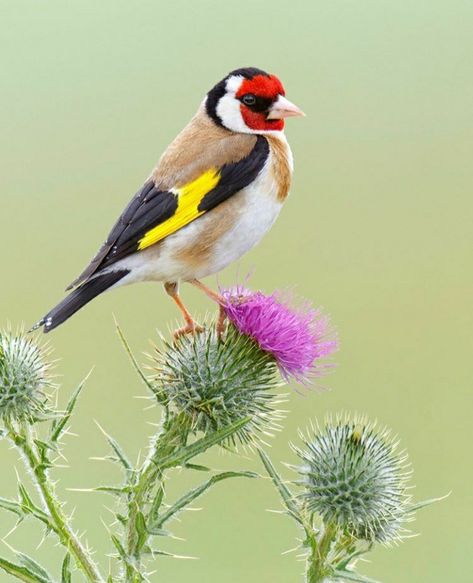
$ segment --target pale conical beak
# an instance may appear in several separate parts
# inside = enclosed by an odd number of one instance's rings
[[[301,109],[284,97],[285,96],[280,95],[276,101],[272,106],[267,117],[268,120],[273,120],[286,118],[288,117],[305,116],[305,113]]]

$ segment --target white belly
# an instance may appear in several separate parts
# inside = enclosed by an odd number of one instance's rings
[[[258,184],[257,180],[254,184],[241,192],[241,210],[232,227],[216,243],[213,256],[207,266],[202,266],[202,272],[196,275],[197,279],[218,272],[239,259],[256,245],[269,230],[277,218],[283,204],[278,202],[273,189],[261,188],[267,184]],[[209,215],[209,220],[213,219]]]

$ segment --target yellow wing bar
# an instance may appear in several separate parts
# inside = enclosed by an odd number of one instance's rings
[[[174,215],[162,223],[147,232],[139,241],[138,246],[138,250],[142,250],[156,243],[177,231],[203,214],[206,211],[199,211],[198,207],[201,201],[206,194],[216,187],[220,179],[220,172],[215,169],[210,169],[196,179],[180,188],[172,191],[178,196],[178,206]]]

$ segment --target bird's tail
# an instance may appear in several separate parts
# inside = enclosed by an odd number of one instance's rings
[[[130,272],[127,270],[117,270],[108,272],[98,275],[87,281],[73,291],[63,300],[43,317],[39,322],[35,324],[31,330],[34,330],[42,326],[45,333],[49,332],[61,324],[94,298],[115,284]]]

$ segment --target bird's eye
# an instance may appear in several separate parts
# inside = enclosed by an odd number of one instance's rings
[[[241,99],[241,100],[245,105],[250,106],[255,105],[256,101],[256,96],[253,94],[248,93],[250,94],[245,94]]]

